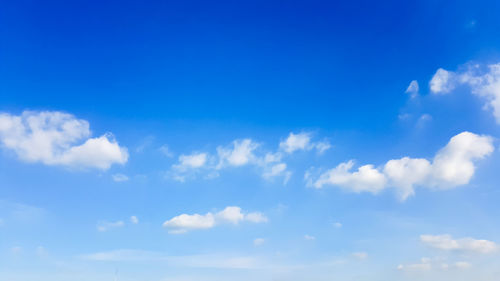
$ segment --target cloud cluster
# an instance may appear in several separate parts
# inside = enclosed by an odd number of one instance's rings
[[[430,247],[442,250],[449,251],[473,252],[474,253],[487,254],[495,252],[499,250],[499,246],[494,242],[486,240],[480,240],[472,238],[466,237],[468,238],[454,239],[451,235],[446,234],[442,235],[421,235],[420,238],[421,242],[422,242]]]
[[[288,155],[300,150],[307,151],[314,149],[321,154],[332,146],[327,141],[313,142],[311,139],[311,133],[302,132],[297,134],[290,133],[288,137],[280,142],[278,150],[274,152],[266,152],[261,150],[261,145],[252,139],[240,139],[232,141],[228,146],[217,146],[216,153],[212,154],[205,152],[193,152],[190,154],[183,154],[178,157],[178,162],[172,165],[170,169],[167,173],[167,177],[182,182],[197,175],[202,174],[207,178],[217,177],[221,170],[234,167],[240,167],[250,165],[257,167],[260,171],[263,178],[270,180],[277,177],[282,177],[285,184],[291,176],[291,172],[287,168],[287,164],[282,160]]]
[[[455,72],[439,68],[430,81],[430,88],[432,93],[437,94],[449,94],[456,88],[461,85],[466,85],[470,87],[473,94],[478,96],[484,99],[486,103],[485,108],[492,110],[496,122],[500,124],[500,63],[485,66],[476,64],[470,64],[466,67]]]
[[[128,159],[128,153],[126,148],[120,146],[111,134],[105,134],[99,137],[91,138],[88,121],[76,119],[73,115],[55,111],[25,111],[20,115],[0,114],[0,142],[3,147],[16,153],[18,157],[24,161],[33,163],[38,162],[48,165],[58,165],[82,168],[95,168],[103,170],[109,169],[112,164],[125,164]]]
[[[469,262],[460,261],[449,263],[443,258],[432,258],[422,257],[419,263],[407,264],[405,265],[401,264],[398,266],[398,270],[405,271],[427,271],[434,270],[438,269],[438,270],[461,269],[466,269],[472,266]]]
[[[447,145],[438,152],[431,161],[426,159],[405,157],[387,161],[385,165],[378,167],[371,165],[364,165],[353,171],[354,162],[352,160],[341,164],[321,174],[318,178],[314,179],[311,172],[306,172],[305,177],[310,187],[321,188],[326,185],[338,186],[353,192],[366,192],[377,193],[387,188],[392,187],[396,189],[400,199],[404,200],[414,194],[414,187],[419,186],[438,189],[448,189],[469,183],[475,172],[474,161],[484,158],[493,152],[492,138],[488,136],[478,135],[468,132],[463,132],[451,138]]]
[[[181,234],[192,230],[209,229],[221,224],[231,224],[236,225],[242,222],[263,223],[268,221],[267,217],[261,213],[257,212],[246,213],[242,212],[241,208],[236,206],[228,206],[223,210],[216,213],[209,212],[203,215],[197,214],[183,214],[174,217],[164,222],[162,227],[168,228],[170,234]]]

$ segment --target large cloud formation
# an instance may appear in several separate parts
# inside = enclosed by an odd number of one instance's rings
[[[438,189],[448,189],[469,183],[475,172],[474,161],[490,155],[494,149],[492,144],[493,140],[490,136],[483,136],[468,132],[463,132],[451,138],[446,146],[436,153],[432,161],[426,159],[405,157],[387,161],[385,165],[378,167],[371,165],[365,165],[352,172],[354,164],[353,160],[340,164],[336,167],[325,172],[315,179],[307,172],[306,177],[309,185],[318,188],[328,185],[338,186],[354,192],[366,192],[377,193],[389,187],[396,188],[400,199],[404,200],[414,194],[414,187],[420,186]]]
[[[82,168],[95,168],[103,170],[109,169],[112,164],[125,164],[128,159],[128,153],[126,148],[120,146],[110,133],[94,138],[90,138],[91,134],[88,121],[76,118],[71,114],[55,111],[25,111],[20,115],[13,115],[6,113],[0,114],[0,143],[6,149],[14,151],[21,160],[33,163],[38,162],[48,165],[57,165]]]

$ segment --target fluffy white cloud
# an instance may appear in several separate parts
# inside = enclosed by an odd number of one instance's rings
[[[97,230],[100,232],[105,232],[115,228],[119,228],[124,226],[125,225],[123,221],[110,222],[102,221],[103,222],[99,222],[97,226]]]
[[[452,72],[439,68],[436,72],[432,78],[430,82],[430,88],[433,93],[438,94],[445,94],[451,92],[455,87],[455,74]]]
[[[436,154],[432,162],[425,159],[404,157],[400,159],[389,160],[383,167],[376,168],[372,165],[366,165],[359,167],[357,171],[351,172],[353,161],[342,163],[336,167],[323,173],[315,181],[311,179],[310,173],[306,173],[305,177],[313,187],[321,188],[325,185],[332,185],[339,186],[354,192],[369,192],[376,193],[389,187],[395,187],[401,201],[414,194],[414,187],[419,186],[438,189],[448,189],[469,183],[475,172],[474,161],[490,155],[494,150],[492,137],[478,135],[468,132],[463,132],[451,138],[448,144]]]
[[[444,235],[421,235],[420,240],[425,244],[431,247],[442,250],[449,251],[459,251],[474,252],[484,254],[492,253],[499,250],[499,246],[494,242],[486,240],[480,240],[469,238],[454,239],[451,235],[446,234]]]
[[[411,81],[405,92],[409,94],[410,94],[411,98],[414,98],[418,96],[419,90],[419,85],[417,81],[418,80],[415,80]]]
[[[409,264],[404,265],[400,264],[398,267],[399,270],[406,271],[423,271],[440,270],[444,270],[446,271],[452,269],[467,269],[472,266],[469,262],[461,261],[454,262],[448,263],[445,258],[439,257],[432,258],[422,257],[419,263]]]
[[[496,120],[496,122],[500,124],[500,63],[485,66],[476,64],[470,64],[466,67],[455,72],[438,69],[438,70],[430,82],[431,90],[434,94],[446,93],[450,92],[459,85],[466,85],[470,86],[472,93],[485,99],[486,103],[485,109],[491,109]]]
[[[244,139],[242,140],[236,140],[232,142],[232,147],[227,148],[223,147],[218,147],[217,151],[219,158],[218,169],[226,165],[237,166],[241,166],[255,161],[256,158],[253,152],[259,145],[250,139]]]
[[[299,150],[306,150],[317,149],[318,153],[322,153],[327,150],[331,147],[330,143],[326,141],[318,142],[311,142],[311,133],[304,132],[296,134],[295,135],[292,131],[287,138],[279,144],[280,149],[285,152],[289,154]]]
[[[14,151],[21,160],[28,162],[39,162],[49,165],[60,165],[73,167],[107,169],[113,164],[125,164],[128,159],[128,153],[126,148],[120,147],[111,134],[106,134],[96,138],[89,138],[91,134],[88,122],[80,119],[76,119],[73,115],[55,111],[45,111],[41,112],[25,111],[20,115],[0,114],[0,142],[4,148]]]
[[[327,184],[335,185],[357,192],[368,192],[377,193],[386,187],[386,178],[379,170],[373,167],[373,165],[366,165],[359,167],[357,171],[353,172],[350,171],[354,165],[354,160],[339,164],[338,166],[324,173],[314,182],[313,187],[320,188]]]
[[[236,225],[244,221],[255,223],[267,222],[267,217],[260,213],[257,212],[244,214],[239,206],[228,206],[223,210],[216,213],[209,212],[203,215],[197,214],[190,215],[186,214],[182,214],[164,222],[163,227],[169,228],[169,233],[176,234],[185,233],[191,230],[204,229],[214,228],[216,225],[228,223]]]

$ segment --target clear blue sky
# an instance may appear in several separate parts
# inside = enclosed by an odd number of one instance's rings
[[[499,175],[500,89],[500,1],[26,1],[0,1],[0,280],[18,281],[101,280],[200,281],[399,280],[494,281],[500,273]]]

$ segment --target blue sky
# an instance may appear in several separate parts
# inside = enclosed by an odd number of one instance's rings
[[[499,1],[288,1],[181,1],[20,1],[0,2],[0,280],[18,281],[103,280],[200,281],[396,280],[493,281],[500,273],[499,177],[500,95],[500,20],[494,12],[500,8]]]

